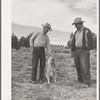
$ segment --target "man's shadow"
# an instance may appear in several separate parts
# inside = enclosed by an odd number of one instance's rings
[[[93,84],[96,84],[97,82],[97,80],[91,80],[92,85]]]

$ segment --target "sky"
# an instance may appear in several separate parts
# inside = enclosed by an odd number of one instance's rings
[[[72,26],[72,22],[73,23],[75,18],[80,17],[85,21],[84,26],[85,26],[91,29],[92,32],[97,33],[97,1],[95,0],[12,0],[12,12],[11,10],[12,16],[12,23],[14,23],[22,25],[32,26],[41,27],[41,25],[46,23],[47,22],[51,24],[53,30],[58,30],[66,32],[74,32],[76,30],[73,24]]]

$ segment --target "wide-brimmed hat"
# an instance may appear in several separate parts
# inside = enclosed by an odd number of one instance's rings
[[[71,24],[73,25],[78,23],[82,23],[86,21],[82,21],[81,17],[77,17],[74,21],[75,22]]]
[[[51,31],[52,29],[50,24],[48,23],[47,23],[44,25],[42,24],[43,27],[47,28],[48,31]]]

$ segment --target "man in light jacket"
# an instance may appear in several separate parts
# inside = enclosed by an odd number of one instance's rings
[[[75,25],[76,29],[77,29],[75,33],[74,32],[74,37],[72,42],[72,46],[71,50],[74,54],[74,60],[76,67],[77,74],[78,76],[77,80],[81,83],[85,83],[82,85],[85,87],[90,87],[90,78],[91,80],[90,71],[90,52],[88,52],[92,49],[93,37],[92,39],[92,34],[90,30],[90,29],[87,28],[83,26],[83,22],[84,22],[86,21],[81,21],[83,20],[79,17],[75,19],[73,24],[71,25]]]
[[[43,30],[38,32],[35,32],[30,39],[30,46],[34,47],[33,48],[32,59],[32,72],[31,76],[32,80],[32,83],[35,84],[37,80],[36,81],[37,73],[37,68],[38,62],[40,59],[40,67],[39,82],[42,83],[43,83],[44,74],[45,64],[45,60],[46,62],[45,57],[45,48],[47,52],[47,56],[50,56],[51,54],[51,50],[49,38],[47,34],[48,32],[52,30],[51,25],[48,23],[44,24],[46,25],[41,25],[43,26]]]

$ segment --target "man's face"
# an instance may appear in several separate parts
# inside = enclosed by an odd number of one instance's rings
[[[77,23],[76,25],[75,23],[75,26],[79,31],[82,25],[81,23]]]
[[[43,27],[43,32],[46,33],[49,31],[46,27]]]

